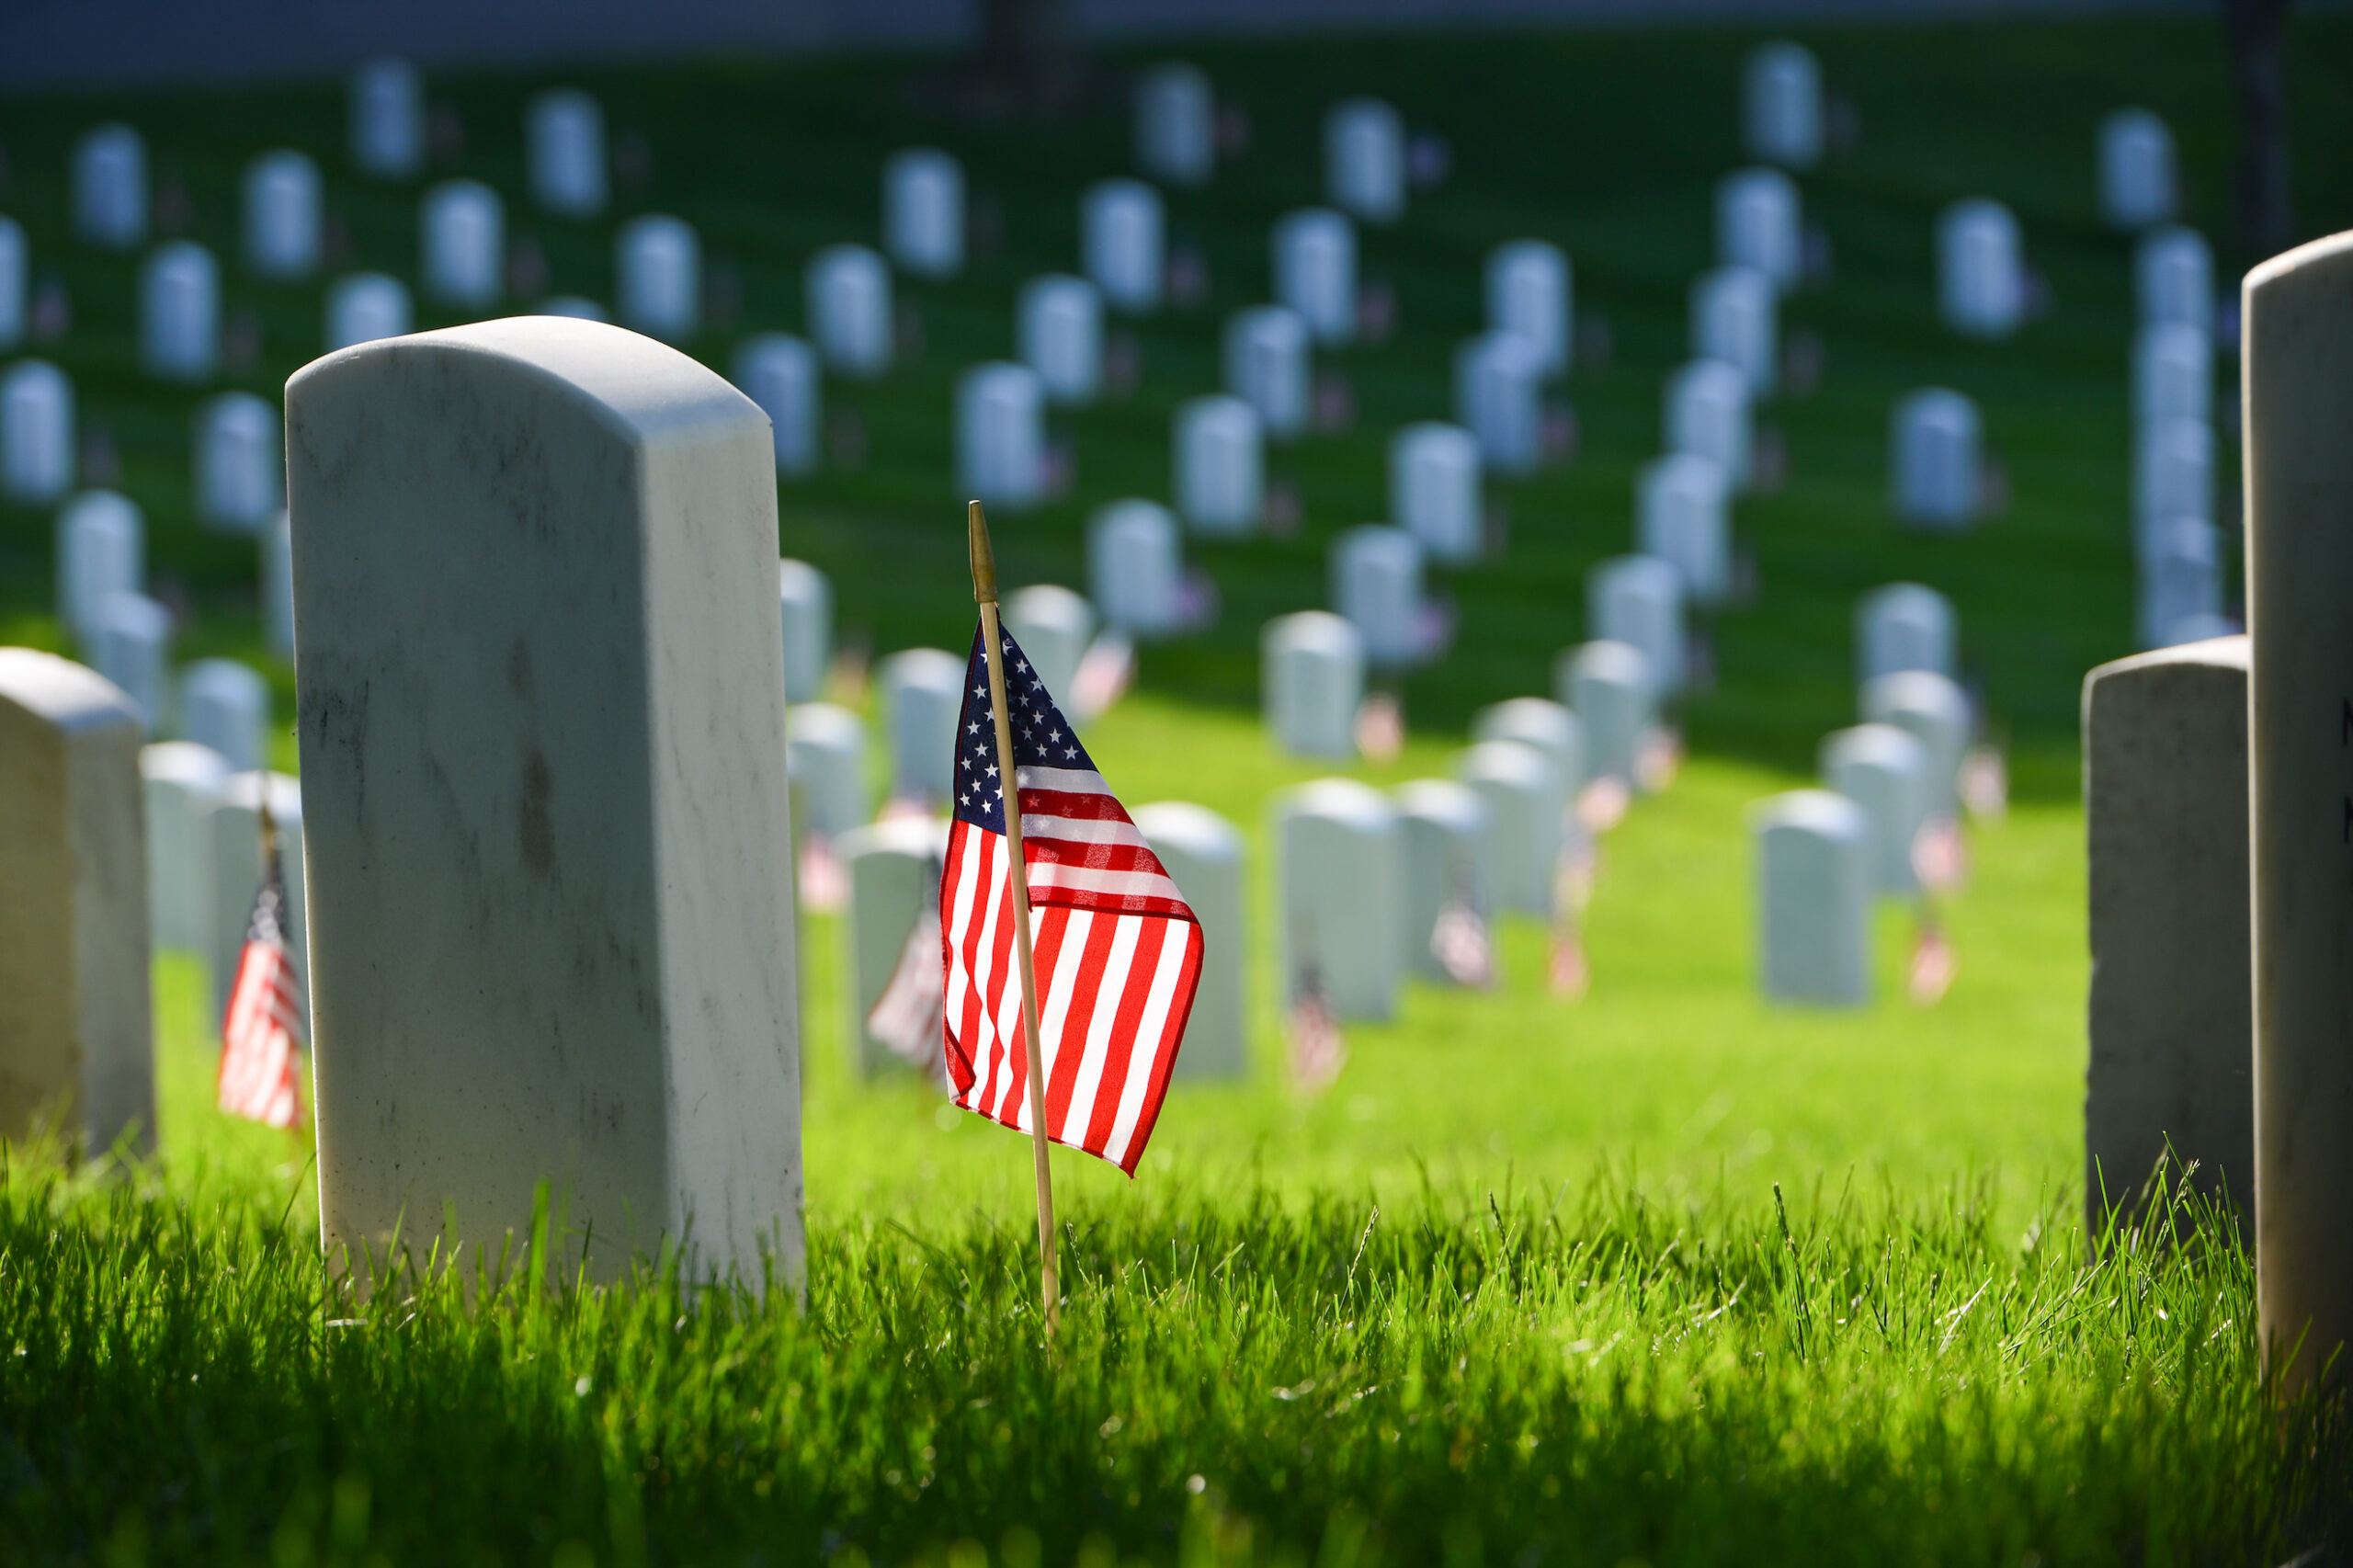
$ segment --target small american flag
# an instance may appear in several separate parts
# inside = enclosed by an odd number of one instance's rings
[[[217,1086],[217,1102],[222,1110],[276,1128],[292,1129],[303,1119],[298,1058],[305,1036],[303,991],[286,944],[283,915],[287,901],[280,861],[274,846],[268,853],[266,875],[252,913],[223,1023],[223,1045]]]
[[[1012,636],[1004,636],[1003,655],[1033,932],[1048,1138],[1100,1156],[1133,1176],[1158,1114],[1199,982],[1204,943],[1195,915],[1109,789]],[[1028,1061],[1006,847],[1004,782],[997,759],[984,646],[975,632],[956,742],[956,805],[939,896],[945,970],[944,1042],[951,1096],[960,1106],[1008,1126],[1029,1131]]]

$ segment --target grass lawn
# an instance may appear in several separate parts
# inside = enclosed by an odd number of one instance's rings
[[[1763,412],[1790,451],[1790,483],[1738,509],[1762,591],[1710,625],[1720,681],[1682,713],[1692,759],[1611,836],[1590,924],[1593,993],[1574,1006],[1544,994],[1542,932],[1507,924],[1498,993],[1412,988],[1394,1024],[1350,1028],[1347,1071],[1320,1097],[1286,1087],[1268,968],[1255,972],[1251,1080],[1176,1091],[1138,1181],[1058,1155],[1068,1307],[1056,1346],[1040,1346],[1026,1148],[905,1081],[860,1082],[847,1065],[837,923],[803,932],[809,1289],[806,1309],[646,1278],[610,1291],[405,1281],[362,1301],[323,1276],[306,1153],[209,1109],[210,1060],[194,964],[159,963],[164,1154],[129,1182],[64,1176],[37,1150],[12,1150],[0,1188],[0,1558],[31,1562],[1000,1564],[1845,1562],[2275,1563],[2353,1536],[2353,1455],[2343,1406],[2277,1408],[2256,1372],[2252,1274],[2222,1216],[2194,1216],[2195,1245],[2086,1244],[2080,1170],[2085,970],[2075,705],[2084,670],[2131,649],[2126,472],[2129,251],[2094,216],[2093,126],[2108,108],[2145,102],[2174,124],[2196,221],[2221,232],[2230,104],[2211,23],[2183,20],[1808,32],[1862,138],[1803,185],[1836,265],[1784,313],[1826,346],[1823,389]],[[1146,372],[1133,395],[1055,419],[1079,460],[1073,494],[996,528],[1007,581],[1077,581],[1086,513],[1116,495],[1165,494],[1169,410],[1214,384],[1217,324],[1266,291],[1267,222],[1315,196],[1316,117],[1345,91],[1382,91],[1454,146],[1454,178],[1364,243],[1364,270],[1397,291],[1397,337],[1329,358],[1357,392],[1358,425],[1273,452],[1304,514],[1289,536],[1197,548],[1226,606],[1204,636],[1144,652],[1141,688],[1088,735],[1126,801],[1200,800],[1252,834],[1256,930],[1268,925],[1267,797],[1322,770],[1273,756],[1255,725],[1255,639],[1267,616],[1320,602],[1329,536],[1382,511],[1387,432],[1447,410],[1446,357],[1477,324],[1479,258],[1523,233],[1561,240],[1613,349],[1568,382],[1584,439],[1576,460],[1492,492],[1511,511],[1510,553],[1443,580],[1461,615],[1456,652],[1403,683],[1410,742],[1377,783],[1444,771],[1476,706],[1542,688],[1552,652],[1582,636],[1584,568],[1629,546],[1632,472],[1656,450],[1660,381],[1683,353],[1683,290],[1709,260],[1711,182],[1736,163],[1733,81],[1751,36],[1711,31],[1346,39],[1194,51],[1253,122],[1248,155],[1171,206],[1172,233],[1208,259],[1210,301],[1135,325]],[[736,306],[690,348],[722,368],[742,335],[800,323],[800,265],[822,243],[873,236],[880,157],[919,140],[957,149],[1004,236],[953,284],[910,286],[926,347],[882,382],[827,390],[868,431],[868,460],[783,492],[783,547],[831,574],[848,643],[963,647],[972,617],[946,439],[950,383],[963,365],[1010,350],[1013,290],[1074,259],[1077,187],[1125,168],[1124,116],[1109,108],[1064,128],[960,126],[925,110],[915,62],[828,61],[570,73],[652,149],[651,179],[620,205],[690,218]],[[2013,811],[1973,830],[1972,880],[1948,911],[1962,969],[1936,1010],[1898,1000],[1905,922],[1883,916],[1879,1003],[1840,1017],[1768,1009],[1754,995],[1746,805],[1804,778],[1821,733],[1852,720],[1848,617],[1859,591],[1903,576],[1935,584],[1961,607],[1964,665],[2013,766]],[[0,103],[7,210],[74,300],[74,332],[51,348],[149,519],[155,587],[188,615],[179,651],[259,658],[250,543],[201,533],[187,496],[188,391],[155,389],[135,371],[131,263],[70,245],[62,175],[73,136],[104,115],[131,118],[192,201],[192,232],[233,256],[234,178],[247,155],[283,143],[321,153],[348,265],[414,274],[414,190],[365,185],[343,168],[338,92],[290,87]],[[1979,397],[2015,503],[1963,539],[1899,535],[1884,514],[1886,414],[1901,392],[1936,382]],[[2005,346],[1961,345],[1934,325],[1928,244],[1938,207],[1980,193],[2011,202],[2057,308]],[[610,298],[610,222],[557,223],[522,204],[519,102],[547,77],[437,78],[467,138],[442,172],[491,179],[560,290]],[[2310,232],[2353,224],[2353,26],[2328,16],[2297,31],[2298,178]],[[228,381],[268,393],[318,348],[318,288],[255,284],[228,265],[228,304],[261,324],[262,355]],[[54,646],[47,516],[0,508],[0,640]]]

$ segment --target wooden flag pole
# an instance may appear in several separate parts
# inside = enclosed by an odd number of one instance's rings
[[[995,562],[982,504],[973,499],[967,509],[970,559],[985,652],[998,764],[1004,792],[1004,815],[1027,1046],[1027,1094],[1031,1119],[1041,1269],[1041,1290],[1047,1337],[1052,1338],[1059,1323],[1058,1258],[1046,1125],[1044,1082],[1029,907],[1019,808],[1018,787],[1006,698]]]

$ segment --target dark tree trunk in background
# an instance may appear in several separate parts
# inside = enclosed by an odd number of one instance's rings
[[[983,74],[998,90],[1011,93],[1025,109],[1051,111],[1067,104],[1075,94],[1079,80],[1079,63],[1069,0],[981,0],[981,63]]]
[[[2292,0],[2222,0],[2222,17],[2240,108],[2241,144],[2234,182],[2234,214],[2240,241],[2256,256],[2268,257],[2296,243],[2290,177],[2287,37]]]

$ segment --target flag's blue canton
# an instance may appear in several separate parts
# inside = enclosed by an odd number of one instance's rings
[[[998,765],[984,646],[977,628],[970,657],[957,735],[956,817],[994,833],[1005,833],[1004,780]],[[1009,632],[1003,634],[1002,646],[1016,766],[1094,771],[1095,766],[1071,725],[1055,706],[1036,672]]]

